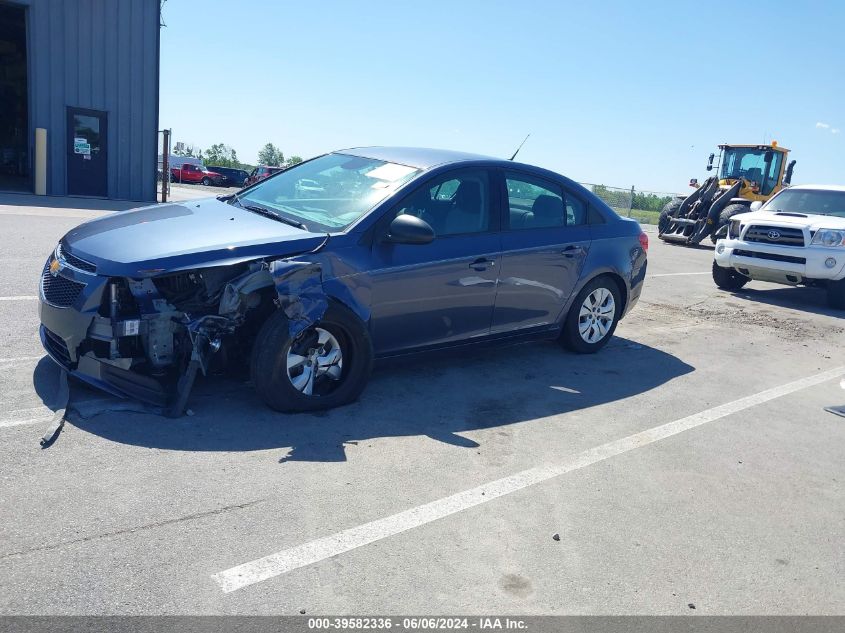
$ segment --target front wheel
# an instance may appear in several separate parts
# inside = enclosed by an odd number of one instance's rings
[[[620,290],[611,277],[603,276],[588,283],[577,295],[569,310],[559,340],[564,347],[577,353],[595,353],[607,344],[615,330],[621,315],[622,305]]]
[[[372,365],[372,347],[366,327],[350,310],[337,304],[331,304],[321,320],[294,337],[290,336],[288,317],[281,309],[274,312],[261,328],[254,344],[250,366],[251,379],[258,394],[267,405],[276,410],[286,412],[310,411],[333,408],[354,401],[365,387]]]
[[[201,182],[203,186],[209,186],[211,185],[211,181],[208,177],[204,177]]]
[[[717,286],[721,289],[731,291],[736,291],[742,288],[751,279],[732,268],[721,267],[714,261],[712,265],[712,277]]]

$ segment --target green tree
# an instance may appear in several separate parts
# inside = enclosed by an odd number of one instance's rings
[[[303,160],[300,156],[296,155],[293,155],[286,160],[284,164],[287,167],[289,167],[297,164],[303,162]]]
[[[258,163],[269,166],[279,166],[283,164],[285,160],[282,151],[274,146],[272,143],[267,143],[258,153]]]
[[[239,167],[236,151],[228,145],[220,143],[211,146],[205,153],[205,159],[207,164],[225,167]]]

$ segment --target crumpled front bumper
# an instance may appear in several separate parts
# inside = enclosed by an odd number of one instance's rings
[[[44,270],[39,288],[39,317],[41,323],[39,333],[42,345],[49,356],[71,375],[95,387],[120,397],[134,398],[163,407],[167,398],[163,387],[153,378],[141,375],[95,357],[90,353],[80,354],[80,348],[86,340],[108,284],[108,278],[64,268],[57,275],[62,277],[60,291],[52,289],[45,294],[45,275],[50,275],[49,268],[51,257]]]

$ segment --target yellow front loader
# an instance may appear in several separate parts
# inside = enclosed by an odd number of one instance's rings
[[[662,240],[686,244],[697,244],[709,236],[714,243],[733,215],[749,211],[751,203],[757,201],[764,202],[790,183],[796,160],[787,163],[788,149],[779,146],[775,140],[769,145],[719,145],[719,162],[714,166],[715,153],[710,154],[706,171],[718,170],[718,176],[710,176],[700,187],[694,178],[689,184],[697,189],[687,198],[679,197],[669,202],[661,212],[658,224],[658,235]]]

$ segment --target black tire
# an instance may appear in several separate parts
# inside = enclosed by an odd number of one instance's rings
[[[315,325],[329,332],[339,342],[343,359],[341,376],[336,385],[331,383],[331,378],[324,377],[323,382],[327,389],[313,395],[307,395],[294,387],[288,375],[287,358],[292,345],[303,344],[304,337],[313,336],[313,327],[307,329],[294,339],[290,338],[288,318],[282,310],[278,310],[269,317],[260,330],[254,343],[250,366],[251,379],[257,393],[268,406],[281,412],[297,412],[329,409],[349,403],[357,399],[367,383],[372,367],[373,350],[366,327],[357,316],[344,306],[332,302],[321,320]]]
[[[592,280],[584,286],[571,304],[558,340],[565,348],[576,353],[585,354],[595,353],[605,346],[612,337],[618,324],[622,311],[622,295],[616,281],[611,276],[603,275]],[[604,337],[595,342],[589,342],[582,337],[579,330],[581,308],[588,296],[600,288],[608,290],[613,297],[614,303],[613,322]]]
[[[211,185],[211,181],[208,177],[204,177],[201,182],[201,184],[205,186],[209,186]]]
[[[658,225],[658,233],[663,234],[668,227],[670,222],[670,218],[675,217],[676,214],[684,200],[684,198],[675,198],[665,205],[659,216]]]
[[[845,279],[837,281],[829,281],[827,288],[827,299],[829,307],[838,310],[845,310]]]
[[[736,291],[742,288],[751,279],[731,268],[721,267],[714,260],[712,267],[712,277],[717,286],[721,289],[729,291]]]
[[[720,214],[718,226],[721,227],[728,223],[733,216],[742,213],[746,213],[750,211],[749,206],[741,203],[733,203],[724,208]]]
[[[177,182],[177,181],[176,177],[172,174],[170,176],[170,182],[173,183]]]

